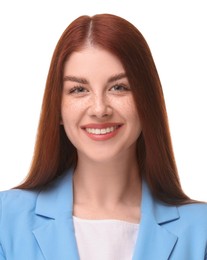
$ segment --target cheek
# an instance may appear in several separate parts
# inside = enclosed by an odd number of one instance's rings
[[[64,123],[70,122],[70,123],[78,119],[78,115],[80,114],[83,109],[83,104],[80,102],[76,100],[70,100],[64,99],[62,100],[61,109],[61,114],[63,122]]]
[[[79,102],[75,102],[75,100],[71,100],[63,99],[62,102],[61,107],[62,109],[62,113],[67,113],[67,111],[71,111],[75,109],[79,106]]]
[[[71,143],[75,146],[74,140],[76,131],[75,130],[75,126],[77,125],[78,111],[78,104],[75,102],[68,102],[68,100],[64,100],[64,98],[61,105],[61,110],[62,124],[64,128],[66,134]]]
[[[129,97],[124,100],[121,101],[123,102],[120,102],[119,106],[119,110],[121,110],[123,114],[124,113],[126,118],[128,118],[128,119],[133,121],[134,120],[139,121],[139,117],[137,109],[134,102],[133,98],[131,96]]]
[[[130,124],[133,128],[133,132],[138,136],[139,136],[142,130],[142,127],[138,111],[133,98],[132,97],[128,99],[126,103],[123,104],[123,109],[124,109],[126,113],[125,115],[128,120]]]

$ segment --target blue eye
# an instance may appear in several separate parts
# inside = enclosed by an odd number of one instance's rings
[[[129,87],[124,85],[118,84],[113,86],[112,86],[110,90],[115,91],[123,92],[124,91],[128,91],[131,89]]]
[[[69,90],[69,93],[72,94],[74,93],[75,94],[87,92],[89,91],[85,88],[81,86],[76,86]]]

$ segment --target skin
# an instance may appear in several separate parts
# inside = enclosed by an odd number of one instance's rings
[[[139,175],[135,149],[137,140],[141,132],[141,124],[127,77],[123,66],[117,57],[105,50],[87,44],[81,51],[73,53],[65,63],[64,72],[64,79],[61,110],[62,116],[62,120],[67,136],[77,149],[78,157],[78,164],[73,176],[74,194],[74,208],[73,215],[83,218],[90,219],[115,219],[124,220],[135,223],[139,222],[140,216],[141,182]],[[99,134],[101,130],[104,134]]]

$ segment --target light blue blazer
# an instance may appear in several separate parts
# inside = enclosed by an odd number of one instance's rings
[[[79,258],[74,229],[72,216],[73,202],[73,192],[72,171],[67,172],[47,188],[39,192],[35,191],[13,190],[1,192],[0,195],[1,202],[0,207],[0,259],[15,260],[78,260]],[[133,256],[133,260],[202,260],[207,259],[207,205],[203,204],[195,204],[175,207],[166,205],[154,199],[151,194],[145,182],[143,182],[142,195],[141,216],[141,220],[139,232]]]

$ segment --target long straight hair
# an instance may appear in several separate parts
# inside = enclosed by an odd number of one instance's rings
[[[58,42],[52,58],[47,79],[39,124],[33,158],[28,176],[18,188],[25,189],[33,189],[43,187],[63,173],[67,169],[71,167],[75,167],[77,163],[77,155],[76,150],[67,137],[63,127],[60,123],[61,119],[61,102],[63,83],[63,69],[66,61],[74,51],[79,51],[88,43],[107,50],[117,56],[124,66],[133,94],[134,98],[139,114],[142,126],[142,132],[137,141],[137,159],[141,174],[148,184],[154,196],[158,199],[166,203],[173,205],[178,205],[192,202],[187,195],[183,192],[179,179],[172,146],[165,104],[163,93],[158,73],[149,47],[143,36],[136,27],[126,20],[120,17],[109,14],[99,14],[91,17],[87,16],[81,16],[72,22],[63,33]]]

